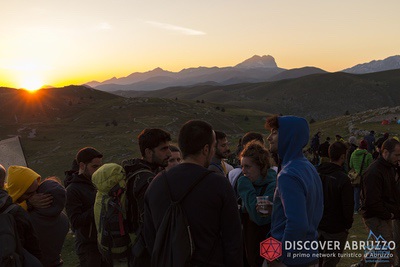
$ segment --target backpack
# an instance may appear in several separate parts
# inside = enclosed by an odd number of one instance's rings
[[[208,174],[212,173],[212,171],[208,171],[195,180],[185,193],[176,201],[173,200],[167,180],[166,172],[164,171],[162,178],[165,183],[170,199],[170,204],[157,231],[151,259],[151,267],[177,267],[190,266],[191,261],[195,248],[191,233],[189,224],[183,208],[181,204],[185,198]]]
[[[127,196],[129,180],[145,170],[140,170],[131,175],[127,178],[123,167],[114,163],[103,164],[93,175],[91,180],[98,190],[95,201],[94,208],[94,214],[98,237],[97,235],[99,249],[103,256],[110,262],[115,259],[129,258],[130,253],[130,249],[137,236],[131,227],[132,223],[128,215],[128,209],[129,205]]]
[[[23,258],[22,247],[19,238],[15,220],[13,215],[9,213],[12,210],[18,205],[12,203],[7,209],[0,214],[0,267],[21,267]]]

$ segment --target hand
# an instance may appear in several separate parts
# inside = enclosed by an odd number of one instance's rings
[[[32,195],[28,200],[30,204],[34,208],[36,209],[41,208],[46,208],[50,207],[53,201],[53,196],[50,194],[37,193],[37,194]]]
[[[256,210],[259,214],[260,213],[259,210],[261,207],[259,206],[264,206],[263,209],[263,210],[267,210],[268,212],[264,215],[270,215],[272,214],[273,204],[271,201],[268,200],[264,202],[260,202],[256,203]],[[265,205],[266,204],[268,205]]]

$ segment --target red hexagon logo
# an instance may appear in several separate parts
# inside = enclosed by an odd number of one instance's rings
[[[282,243],[272,237],[270,237],[260,243],[260,255],[268,261],[273,261],[278,258],[282,255]]]

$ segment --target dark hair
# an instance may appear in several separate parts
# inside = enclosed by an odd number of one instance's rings
[[[76,156],[76,160],[78,164],[81,162],[85,164],[89,163],[90,162],[95,158],[102,158],[103,156],[99,151],[92,147],[85,147],[78,151],[77,155]]]
[[[223,132],[219,131],[215,131],[216,139],[218,143],[218,140],[226,138],[228,136]]]
[[[385,149],[389,151],[389,153],[392,153],[395,149],[396,145],[399,145],[400,143],[400,142],[393,138],[390,138],[388,139],[383,143],[381,147],[381,151],[383,151]]]
[[[5,182],[6,172],[5,168],[0,164],[0,188],[2,188],[3,187]]]
[[[259,133],[255,132],[248,132],[242,137],[241,141],[241,145],[244,146],[249,142],[253,140],[256,140],[263,144],[264,144],[264,142],[263,135]]]
[[[172,152],[177,152],[181,153],[180,149],[176,146],[174,145],[170,145],[169,148],[171,151]]]
[[[336,161],[340,159],[341,155],[346,154],[347,150],[347,147],[343,142],[337,141],[330,145],[328,151],[329,157],[331,160],[332,161]]]
[[[240,155],[240,158],[247,157],[251,158],[253,162],[259,166],[261,174],[264,176],[266,175],[268,170],[270,167],[270,155],[269,151],[265,148],[263,144],[256,140],[252,140],[246,145]]]
[[[268,117],[264,126],[266,130],[277,129],[279,129],[278,115],[273,115],[269,117]]]
[[[198,120],[190,120],[183,125],[180,130],[178,139],[179,146],[182,152],[182,157],[185,158],[189,155],[195,155],[199,153],[204,146],[208,144],[211,148],[213,141],[213,130],[212,126],[208,123],[204,121]]]
[[[138,135],[138,139],[140,151],[142,156],[144,157],[145,155],[145,151],[148,147],[148,149],[153,149],[160,145],[161,143],[165,143],[171,141],[171,137],[169,133],[161,129],[155,128],[151,128],[153,129],[146,128]]]

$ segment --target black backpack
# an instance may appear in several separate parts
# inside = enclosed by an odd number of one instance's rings
[[[22,253],[22,247],[19,238],[15,220],[13,215],[9,213],[12,210],[18,205],[12,203],[7,209],[0,214],[0,267],[21,267],[22,265],[23,254]]]
[[[190,266],[192,257],[195,249],[194,242],[191,233],[189,224],[184,210],[181,204],[185,198],[208,174],[212,173],[212,171],[208,171],[195,180],[195,181],[183,195],[176,201],[172,200],[172,195],[167,180],[166,174],[164,171],[162,178],[164,181],[171,201],[170,205],[165,214],[158,230],[156,236],[151,259],[151,267],[182,267]]]

